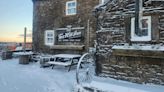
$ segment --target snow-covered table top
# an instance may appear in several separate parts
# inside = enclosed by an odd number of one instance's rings
[[[58,65],[67,66],[71,65],[71,62],[56,62],[52,61],[51,63],[51,61],[46,63],[53,65]]]
[[[80,58],[82,56],[78,54],[56,54],[58,55],[54,55],[54,57],[67,58]]]

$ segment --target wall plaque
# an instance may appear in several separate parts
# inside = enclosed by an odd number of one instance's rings
[[[58,34],[58,41],[81,41],[81,37],[82,35],[81,31],[75,31],[71,32],[65,32]]]

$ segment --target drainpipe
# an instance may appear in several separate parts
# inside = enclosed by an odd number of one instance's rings
[[[135,5],[135,34],[139,36],[143,35],[142,34],[142,29],[141,31],[142,27],[142,10],[143,4],[143,0],[135,0],[136,4]]]

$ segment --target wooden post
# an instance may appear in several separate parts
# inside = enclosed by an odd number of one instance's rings
[[[24,31],[24,46],[23,49],[25,53],[26,50],[26,34],[27,28],[25,26]]]

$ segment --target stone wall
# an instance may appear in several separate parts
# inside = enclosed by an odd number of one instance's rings
[[[85,48],[85,51],[89,46],[93,46],[93,41],[95,38],[96,25],[95,24],[95,19],[92,15],[92,11],[95,6],[98,5],[99,1],[100,0],[76,0],[77,2],[77,14],[75,15],[66,16],[66,2],[72,0],[33,0],[33,39],[33,50],[37,52],[48,53],[54,53],[55,51],[56,50],[51,50],[49,47],[44,45],[44,34],[45,30],[52,30],[58,28],[66,28],[68,24],[69,25],[72,25],[72,27],[85,27],[85,32],[87,32],[86,34],[90,33],[89,38],[85,39],[85,42],[82,44],[84,44],[88,47]],[[89,28],[88,27],[87,24],[89,24]],[[88,28],[89,30],[89,32],[88,32]],[[89,23],[88,21],[89,19]]]
[[[125,46],[126,48],[126,45],[131,46],[136,45],[141,46],[139,45],[146,46],[156,46],[163,47],[163,29],[163,12],[164,8],[162,8],[164,5],[161,1],[156,2],[156,1],[152,2],[151,0],[144,0],[143,4],[145,9],[143,13],[144,16],[151,16],[152,24],[151,23],[152,29],[151,28],[152,32],[151,31],[152,36],[152,40],[150,41],[144,41],[142,42],[138,41],[134,42],[130,40],[131,38],[131,18],[135,16],[135,6],[135,0],[108,0],[110,1],[106,4],[95,9],[98,17],[98,24],[99,24],[98,28],[99,28],[96,33],[97,37],[97,51],[96,55],[97,75],[105,77],[109,77],[121,80],[125,80],[137,83],[151,83],[164,85],[164,60],[163,56],[159,57],[158,56],[158,51],[156,51],[136,49],[136,52],[131,51],[129,50],[125,50],[125,53],[123,53],[116,55],[113,49],[111,48],[114,46]],[[148,56],[144,53],[149,53],[147,52],[151,52]],[[163,50],[159,51],[159,52],[163,54]],[[161,8],[160,11],[156,8]],[[128,54],[127,53],[127,52],[133,52]],[[137,50],[139,50],[139,54],[138,51]],[[138,53],[139,55],[137,56]]]
[[[107,77],[116,78],[114,79],[123,80],[134,82],[137,83],[151,83],[164,85],[164,61],[163,63],[164,59],[147,58],[135,57],[130,57],[116,56],[112,56],[108,57],[99,55],[97,59],[101,65],[101,72],[100,76]]]

